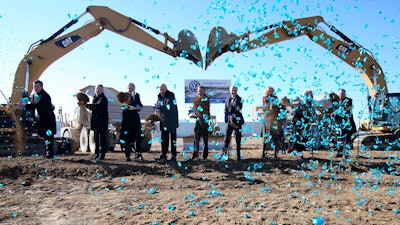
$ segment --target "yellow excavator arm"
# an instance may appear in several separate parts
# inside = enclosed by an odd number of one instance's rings
[[[397,121],[400,115],[397,104],[400,98],[400,93],[388,93],[387,85],[384,74],[382,69],[369,50],[356,43],[334,27],[325,22],[321,16],[310,17],[290,20],[269,25],[255,31],[250,31],[242,35],[230,34],[222,27],[216,27],[211,30],[207,45],[205,69],[219,56],[228,51],[240,53],[259,48],[272,44],[300,37],[305,36],[321,46],[339,58],[358,71],[359,71],[367,86],[370,96],[369,106],[370,114],[370,118],[362,123],[361,129],[390,133],[400,129],[398,122],[394,123],[393,121]],[[335,33],[338,37],[333,37],[324,30],[324,26],[320,25],[325,25],[331,32]],[[250,34],[257,34],[257,37],[252,40],[250,38]]]
[[[256,31],[246,33],[239,36],[233,33],[228,34],[224,28],[220,27],[213,28],[209,35],[205,66],[206,68],[219,56],[228,51],[235,51],[239,53],[263,47],[272,44],[292,39],[303,36],[306,36],[360,72],[366,84],[371,96],[375,97],[379,93],[388,93],[387,86],[382,69],[373,56],[367,49],[356,43],[332,26],[326,23],[323,18],[319,16],[311,17],[290,20],[270,25]],[[342,40],[333,37],[324,31],[319,24],[324,23],[330,30],[339,36]],[[260,34],[257,38],[250,40],[250,35],[254,33]]]
[[[107,7],[101,6],[89,6],[84,13],[70,22],[46,40],[41,40],[31,45],[27,53],[21,61],[16,72],[10,100],[10,104],[14,104],[21,100],[23,93],[29,93],[31,90],[32,82],[40,77],[44,70],[54,62],[90,39],[96,36],[106,29],[133,40],[153,48],[174,57],[182,57],[187,59],[202,67],[202,58],[197,40],[191,31],[187,30],[182,30],[178,36],[178,40],[173,39],[166,33],[162,33],[158,30],[144,24],[131,18],[125,16]],[[95,19],[80,28],[62,36],[58,36],[76,23],[85,13],[90,13]],[[163,41],[159,40],[150,34],[154,34],[163,36]]]

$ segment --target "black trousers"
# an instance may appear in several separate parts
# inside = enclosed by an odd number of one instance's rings
[[[343,129],[342,128],[340,137],[337,140],[342,142],[342,144],[341,146],[337,146],[337,150],[339,154],[344,154],[348,155],[348,151],[352,148],[352,137],[351,137],[353,133],[351,130]]]
[[[171,139],[171,153],[173,157],[175,157],[177,156],[176,145],[177,144],[176,141],[177,140],[176,129],[173,131],[166,131],[163,129],[161,129],[161,137],[162,143],[161,141],[162,152],[162,156],[165,157],[168,151],[169,143]]]
[[[226,134],[224,142],[224,148],[223,146],[224,151],[227,151],[230,143],[231,141],[231,137],[234,130],[235,132],[235,137],[237,149],[237,159],[240,160],[241,141],[242,135],[241,128],[234,128],[228,125],[227,125],[225,134]]]
[[[49,133],[45,130],[41,130],[37,133],[39,133],[39,136],[43,137],[45,146],[45,157],[48,158],[53,158],[54,156],[54,151],[53,147],[54,143],[54,134],[50,133],[52,132]]]
[[[94,130],[94,138],[96,147],[95,148],[95,157],[103,159],[107,150],[108,146],[107,145],[107,130]]]
[[[141,155],[141,143],[142,141],[141,132],[137,131],[135,132],[131,131],[129,134],[128,131],[125,135],[125,131],[122,130],[120,140],[122,140],[124,141],[123,145],[121,142],[121,144],[125,153],[126,158],[130,158],[130,157],[132,150],[132,144],[136,145],[135,146],[135,151],[137,155]]]
[[[203,159],[207,159],[208,155],[208,132],[206,131],[204,132],[195,132],[194,147],[194,156],[198,156],[199,152],[200,140],[202,137],[203,141]]]

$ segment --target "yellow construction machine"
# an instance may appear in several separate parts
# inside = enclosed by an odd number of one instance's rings
[[[263,47],[272,44],[285,41],[304,36],[307,37],[339,58],[358,71],[364,80],[369,91],[368,101],[369,111],[369,120],[362,121],[360,129],[355,140],[355,147],[359,147],[363,149],[400,149],[400,93],[389,93],[383,71],[371,52],[366,48],[355,42],[331,25],[326,22],[321,16],[310,17],[290,20],[272,24],[261,28],[255,31],[249,31],[245,34],[239,35],[232,33],[228,34],[226,30],[222,27],[216,27],[211,30],[208,41],[208,46],[206,54],[205,69],[218,57],[226,52],[235,52],[239,53]],[[325,27],[332,32],[338,36],[334,37],[327,33]],[[251,39],[251,35],[257,35],[255,39]]]
[[[11,96],[6,104],[1,105],[0,110],[0,117],[1,121],[0,126],[0,154],[4,155],[15,154],[23,154],[42,153],[43,143],[32,128],[35,121],[34,113],[19,109],[17,105],[20,100],[28,97],[32,89],[32,82],[40,77],[45,70],[55,61],[99,34],[106,29],[123,36],[148,46],[173,57],[183,57],[202,67],[202,58],[197,40],[191,31],[184,29],[178,35],[178,40],[174,39],[167,34],[129,17],[123,15],[107,7],[101,6],[89,6],[84,13],[73,19],[55,33],[45,40],[40,40],[32,44],[28,51],[19,64],[15,76]],[[87,13],[91,14],[94,18],[94,20],[71,32],[61,35],[80,20]],[[161,40],[157,39],[154,35],[159,35]]]

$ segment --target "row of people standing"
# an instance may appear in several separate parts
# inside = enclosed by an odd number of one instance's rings
[[[43,89],[43,82],[39,80],[35,80],[33,83],[33,92],[34,92],[29,101],[23,99],[17,104],[20,108],[28,110],[36,110],[37,114],[37,123],[34,127],[38,130],[38,134],[44,139],[45,149],[44,156],[48,159],[53,159],[55,154],[53,149],[54,143],[54,136],[57,132],[56,125],[56,118],[54,112],[54,107],[50,95]],[[97,85],[95,88],[95,95],[91,104],[86,104],[86,107],[92,110],[91,119],[91,128],[94,132],[94,135],[96,146],[94,158],[101,160],[105,158],[107,140],[108,122],[108,100],[104,94],[102,85]]]
[[[155,105],[155,113],[160,116],[161,146],[161,153],[158,160],[166,160],[169,147],[171,147],[171,160],[176,160],[177,154],[177,128],[179,127],[177,102],[174,93],[168,90],[166,84],[161,84]],[[131,161],[132,145],[135,145],[136,159],[143,161],[143,157],[141,153],[141,144],[143,133],[139,113],[143,106],[140,98],[140,94],[135,91],[135,85],[129,82],[128,86],[129,102],[123,106],[122,120],[120,136],[120,141],[127,161]],[[86,105],[86,107],[92,110],[91,128],[95,133],[96,147],[94,159],[104,160],[107,148],[106,143],[108,124],[108,101],[103,92],[103,86],[100,84],[95,87],[96,92],[92,103]],[[203,139],[204,147],[202,158],[207,160],[208,154],[208,136],[212,129],[210,125],[210,99],[205,93],[205,87],[199,86],[197,92],[198,96],[193,99],[193,107],[196,120],[194,131],[194,150],[192,158],[197,158],[199,154],[200,139]],[[237,158],[240,162],[240,154],[242,131],[242,125],[244,121],[242,113],[242,99],[237,93],[238,88],[234,86],[229,87],[230,93],[226,100],[225,107],[225,121],[227,125],[224,143],[224,155],[228,156],[228,149],[232,133],[235,132],[235,136],[237,151]]]
[[[272,86],[265,90],[262,100],[264,113],[262,130],[263,144],[263,158],[269,145],[274,149],[274,156],[277,157],[278,150],[286,151],[287,146],[291,150],[303,151],[308,148],[312,148],[315,143],[313,139],[313,130],[317,122],[313,94],[311,90],[305,91],[304,97],[294,109],[291,129],[290,144],[286,144],[284,130],[286,124],[286,116],[285,104],[279,101]],[[166,84],[161,84],[155,107],[162,120],[160,124],[162,149],[159,159],[167,159],[168,147],[171,143],[171,159],[176,161],[177,151],[176,131],[179,126],[178,117],[178,108],[174,93],[168,90]],[[19,106],[28,110],[38,110],[38,125],[39,135],[45,139],[45,158],[54,158],[53,144],[56,131],[54,110],[50,95],[43,90],[43,81],[37,80],[33,82],[34,95],[30,102],[20,102]],[[120,140],[125,153],[126,160],[130,161],[130,155],[132,151],[132,144],[135,144],[136,159],[143,160],[141,152],[142,130],[139,113],[143,106],[141,102],[139,93],[135,92],[135,87],[134,83],[128,83],[128,92],[131,100],[123,109],[123,115]],[[336,147],[338,151],[337,157],[348,156],[348,152],[351,148],[352,135],[356,132],[352,111],[352,99],[346,96],[346,90],[342,89],[338,93],[337,99],[332,98],[333,108],[331,115],[331,128],[338,132]],[[94,132],[94,136],[96,145],[94,159],[104,160],[107,148],[108,116],[108,100],[104,93],[104,87],[100,84],[95,87],[95,94],[92,103],[86,104],[87,109],[92,110],[91,119],[91,128]],[[243,117],[242,113],[243,101],[237,93],[237,87],[232,85],[229,89],[230,94],[226,99],[224,108],[226,128],[223,150],[223,155],[228,155],[228,146],[230,145],[232,133],[235,132],[237,158],[240,162]],[[204,147],[202,158],[207,160],[208,154],[208,136],[212,129],[210,122],[210,99],[205,93],[205,88],[201,85],[197,91],[198,96],[193,99],[193,107],[196,121],[194,132],[194,149],[193,158],[198,157],[199,153],[200,140],[203,139]]]
[[[313,130],[317,122],[313,94],[311,90],[306,90],[303,97],[293,111],[293,118],[291,126],[291,135],[289,139],[290,143],[285,143],[286,139],[284,131],[286,125],[286,105],[280,102],[276,95],[273,87],[269,87],[264,91],[263,102],[263,109],[264,113],[262,126],[263,148],[263,158],[269,146],[274,150],[274,156],[277,157],[278,150],[286,151],[287,148],[301,152],[312,147],[315,143]],[[161,139],[161,153],[158,159],[166,160],[169,147],[171,147],[171,160],[176,160],[177,154],[177,149],[176,131],[179,126],[178,117],[178,108],[174,93],[168,90],[166,85],[162,83],[155,106],[156,112],[162,119],[160,123]],[[140,95],[136,92],[134,84],[130,83],[127,90],[131,96],[130,102],[124,110],[121,131],[121,144],[124,150],[127,162],[131,160],[132,144],[136,146],[135,150],[137,159],[142,160],[141,150],[142,130],[139,113],[143,106],[140,99]],[[230,94],[226,99],[224,108],[226,127],[223,150],[223,156],[228,156],[228,150],[233,132],[235,135],[237,158],[240,162],[241,152],[242,125],[244,121],[242,113],[243,101],[237,93],[237,87],[232,85],[229,89]],[[205,93],[205,86],[198,86],[197,95],[193,100],[193,108],[196,119],[194,131],[194,150],[192,160],[199,156],[200,141],[203,140],[203,160],[208,158],[208,136],[212,131],[210,109],[210,99]],[[352,100],[346,97],[346,91],[342,88],[339,92],[339,99],[332,104],[334,109],[332,114],[335,130],[340,130],[338,145],[338,156],[346,155],[351,146],[351,135],[356,132],[352,112]],[[107,100],[102,92],[102,85],[97,85],[93,103],[86,106],[93,111],[91,128],[95,130],[96,149],[95,158],[104,159],[106,147],[102,147],[104,143],[104,134],[107,130],[108,119],[104,119],[105,115],[104,104]],[[104,126],[99,126],[96,121],[101,121]]]
[[[197,89],[197,96],[193,100],[192,112],[191,110],[190,113],[191,117],[196,119],[194,130],[194,151],[192,157],[192,159],[199,157],[200,140],[203,139],[203,152],[202,156],[203,160],[207,159],[209,150],[208,143],[208,137],[210,133],[212,133],[213,129],[211,121],[210,108],[210,99],[205,93],[205,87],[200,85]],[[241,151],[242,126],[244,123],[242,112],[243,103],[242,99],[238,94],[238,88],[232,85],[229,89],[229,95],[225,101],[224,113],[225,115],[224,119],[226,124],[227,124],[225,132],[224,143],[222,157],[226,160],[229,156],[229,146],[231,142],[231,137],[233,133],[235,134],[236,148],[237,160],[240,161],[241,157],[240,149]]]
[[[288,147],[290,151],[295,150],[301,152],[316,145],[313,130],[318,123],[312,90],[306,90],[303,97],[292,112],[291,135],[287,145],[284,131],[286,127],[286,108],[287,104],[280,102],[276,95],[273,87],[267,87],[262,98],[264,115],[262,120],[263,158],[269,145],[274,149],[274,157],[276,157],[279,149],[286,151]],[[161,135],[161,153],[159,159],[166,160],[169,147],[171,148],[171,159],[176,161],[177,153],[176,131],[179,126],[178,117],[178,107],[174,93],[168,90],[166,84],[161,84],[160,89],[155,106],[157,114],[161,117],[160,127]],[[131,83],[128,86],[128,91],[131,95],[131,101],[128,108],[123,113],[123,120],[121,130],[121,138],[126,158],[130,162],[131,143],[136,145],[136,158],[143,160],[141,153],[141,141],[142,129],[138,112],[143,108],[139,95],[135,90],[135,85]],[[339,130],[337,145],[338,156],[346,155],[351,146],[351,138],[356,130],[352,112],[352,100],[346,96],[346,91],[342,88],[338,94],[338,99],[333,101],[333,109],[331,126],[332,130]],[[228,156],[228,150],[233,132],[235,136],[237,158],[240,162],[243,117],[242,112],[243,102],[236,86],[230,86],[229,95],[226,100],[224,110],[226,127],[223,150],[223,155]],[[210,109],[210,99],[205,93],[205,86],[198,86],[197,95],[193,100],[193,112],[196,118],[194,133],[194,148],[192,159],[199,157],[200,140],[203,140],[203,160],[208,158],[208,136],[212,131]]]
[[[130,99],[121,107],[122,111],[122,120],[120,134],[120,142],[122,149],[125,153],[126,161],[131,161],[131,153],[135,152],[136,160],[143,161],[142,150],[143,128],[141,124],[139,112],[142,110],[143,106],[140,98],[140,94],[135,91],[135,86],[133,83],[129,83],[127,89],[127,93]],[[165,84],[161,84],[160,89],[155,106],[157,114],[161,116],[162,120],[160,121],[161,141],[162,150],[159,159],[166,159],[169,146],[171,142],[171,149],[172,159],[176,159],[177,153],[176,148],[177,144],[176,137],[176,130],[179,126],[178,119],[178,110],[174,93],[169,91]],[[86,104],[86,107],[92,111],[91,116],[91,128],[94,132],[94,136],[96,145],[95,152],[93,158],[97,160],[104,160],[107,149],[108,115],[108,100],[104,93],[103,85],[100,84],[95,86],[95,94],[92,103]]]
[[[356,128],[352,111],[352,99],[348,98],[344,89],[340,89],[337,98],[331,98],[332,105],[330,109],[326,109],[328,113],[328,117],[318,121],[317,116],[317,110],[314,101],[312,90],[306,90],[304,94],[292,112],[293,117],[291,123],[287,125],[286,113],[287,115],[286,107],[290,104],[286,98],[286,102],[280,102],[276,95],[273,87],[267,87],[264,93],[262,101],[263,103],[263,125],[261,133],[263,140],[263,152],[262,156],[264,157],[269,147],[274,150],[275,159],[279,150],[286,151],[287,147],[289,152],[294,151],[302,152],[307,149],[311,149],[315,147],[317,138],[316,135],[321,135],[315,130],[326,132],[329,139],[327,145],[334,141],[335,148],[338,152],[337,157],[348,156],[348,152],[351,148],[352,144],[352,135],[356,132]],[[287,139],[284,132],[285,128],[290,129],[289,139]],[[327,127],[322,127],[327,123]]]

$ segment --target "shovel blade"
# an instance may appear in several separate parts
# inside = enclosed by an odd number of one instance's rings
[[[175,43],[173,49],[176,53],[178,57],[179,56],[187,59],[195,63],[198,67],[203,67],[202,56],[201,54],[199,45],[197,40],[194,34],[189,30],[182,30],[178,35],[178,39]]]
[[[210,32],[208,42],[207,44],[206,61],[205,69],[218,57],[224,53],[228,51],[235,51],[236,47],[236,43],[237,37],[235,34],[228,34],[224,28],[219,26],[213,28]]]

